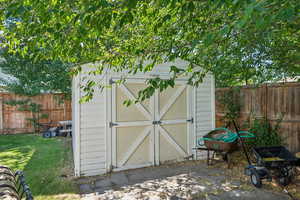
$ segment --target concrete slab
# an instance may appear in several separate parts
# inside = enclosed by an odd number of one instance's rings
[[[91,185],[89,184],[81,184],[79,187],[80,191],[83,193],[90,193],[94,191]]]
[[[109,175],[100,177],[88,184],[88,180],[81,180],[80,188],[83,199],[97,200],[98,199],[148,199],[156,200],[159,199],[168,199],[176,200],[183,199],[228,200],[235,199],[256,200],[260,199],[269,200],[288,200],[289,196],[265,190],[264,188],[258,189],[250,185],[244,186],[245,184],[238,181],[230,181],[230,178],[225,175],[224,170],[215,168],[208,168],[204,163],[198,162],[186,162],[178,164],[164,166],[144,168],[113,173]]]

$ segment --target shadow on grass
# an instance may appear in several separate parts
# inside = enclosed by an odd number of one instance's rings
[[[36,199],[61,199],[59,198],[49,197],[53,195],[67,194],[76,192],[74,184],[72,181],[71,158],[71,148],[70,141],[67,141],[66,138],[59,138],[47,139],[34,135],[7,135],[3,136],[0,136],[0,164],[8,166],[15,170],[23,170],[27,181]]]

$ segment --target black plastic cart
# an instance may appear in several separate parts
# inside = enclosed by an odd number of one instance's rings
[[[248,162],[248,166],[245,169],[245,174],[249,176],[252,183],[255,187],[260,188],[262,185],[262,180],[266,180],[270,181],[274,178],[276,178],[280,184],[284,186],[288,185],[294,176],[294,169],[296,166],[300,166],[300,159],[296,157],[289,151],[285,147],[281,146],[261,147],[253,148],[252,150],[256,161],[254,165],[250,159],[249,153],[239,133],[239,129],[234,120],[233,124],[238,134],[239,140],[240,142]]]
[[[294,176],[294,171],[295,166],[300,166],[300,159],[296,157],[289,151],[285,147],[281,146],[274,146],[270,147],[263,147],[253,148],[253,152],[256,159],[256,163],[254,166],[250,163],[245,169],[245,174],[250,176],[251,181],[254,186],[260,188],[262,185],[262,180],[265,179],[271,181],[273,177],[276,178],[281,185],[285,186],[289,184]]]

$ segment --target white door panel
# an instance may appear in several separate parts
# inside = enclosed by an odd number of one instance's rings
[[[157,91],[151,98],[139,103],[133,104],[127,107],[123,103],[126,99],[134,100],[138,97],[138,92],[147,86],[140,80],[129,79],[131,80],[120,85],[112,84],[112,115],[111,127],[112,133],[112,166],[118,170],[134,168],[151,165],[158,165],[165,162],[176,161],[182,160],[190,154],[189,143],[191,135],[190,130],[191,123],[187,121],[191,119],[190,112],[190,102],[192,98],[189,97],[189,88],[185,82],[178,81],[173,88],[169,88],[161,93]]]
[[[174,162],[182,160],[189,155],[189,145],[188,143],[190,135],[188,132],[188,128],[189,124],[187,121],[189,118],[188,104],[190,99],[187,95],[188,86],[184,83],[177,82],[173,88],[169,88],[161,93],[157,93],[158,97],[155,105],[157,110],[156,122],[157,120],[159,128],[155,129],[157,135],[160,141],[159,142],[160,145],[159,150],[155,155],[160,158],[155,161],[161,163],[168,162]]]
[[[154,165],[153,151],[154,153],[154,142],[153,140],[154,128],[152,123],[153,119],[153,110],[154,108],[153,101],[150,99],[140,103],[133,104],[130,106],[123,105],[124,101],[129,99],[135,101],[140,90],[146,87],[144,83],[134,82],[124,83],[120,85],[113,84],[112,89],[112,121],[111,125],[112,129],[112,147],[113,151],[112,155],[113,165],[114,168],[126,169],[135,168],[141,166]]]

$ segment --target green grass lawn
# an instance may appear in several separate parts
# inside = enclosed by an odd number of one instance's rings
[[[0,165],[8,166],[15,170],[24,170],[26,181],[29,185],[36,200],[37,199],[49,200],[52,199],[77,199],[77,189],[73,180],[72,163],[71,140],[70,138],[58,138],[47,139],[40,137],[42,136],[27,134],[17,135],[0,135]]]

